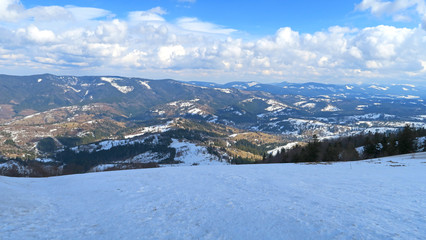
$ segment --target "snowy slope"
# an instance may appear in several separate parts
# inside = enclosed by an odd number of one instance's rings
[[[355,162],[310,165],[306,164],[285,164],[225,166],[204,166],[118,171],[35,179],[0,177],[0,239],[212,239],[423,239],[426,235],[426,153],[420,153],[413,160],[411,155]]]
[[[172,143],[171,143],[170,147],[176,149],[176,155],[175,160],[183,163],[177,164],[166,164],[162,165],[163,167],[172,166],[180,166],[201,165],[225,165],[230,164],[225,161],[222,161],[216,156],[209,154],[206,147],[201,146],[197,146],[196,144],[184,141],[180,141],[176,139],[172,139]]]

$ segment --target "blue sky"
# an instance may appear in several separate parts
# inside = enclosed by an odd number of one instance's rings
[[[42,73],[88,75],[108,74],[154,78],[167,78],[223,82],[238,80],[268,82],[288,81],[299,82],[311,81],[339,83],[384,82],[425,84],[426,70],[426,0],[405,0],[309,1],[266,0],[260,1],[139,0],[116,1],[94,0],[3,0],[0,4],[0,66],[5,74],[29,74]]]
[[[126,18],[127,14],[132,11],[151,9],[160,6],[167,12],[166,19],[171,21],[184,16],[191,17],[195,17],[201,20],[236,29],[250,35],[256,36],[273,35],[280,27],[290,27],[297,31],[308,33],[312,33],[323,30],[335,25],[361,28],[383,24],[390,24],[397,25],[401,27],[407,26],[414,27],[419,24],[414,21],[404,22],[403,23],[391,21],[387,16],[372,16],[361,11],[356,11],[356,6],[361,1],[355,1],[329,0],[325,1],[303,0],[267,0],[257,1],[253,0],[245,1],[231,1],[227,0],[207,1],[203,0],[193,1],[163,0],[128,0],[124,2],[117,1],[95,0],[86,1],[84,0],[59,1],[45,0],[22,0],[21,2],[29,8],[38,6],[59,5],[70,5],[86,7],[102,8],[110,11],[118,18]]]

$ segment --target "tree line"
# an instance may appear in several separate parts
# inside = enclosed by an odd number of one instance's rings
[[[426,141],[418,142],[419,137],[426,136],[426,131],[424,128],[416,129],[407,124],[403,129],[397,132],[387,133],[371,133],[354,136],[319,141],[315,134],[312,140],[304,146],[298,145],[292,149],[288,150],[283,149],[276,155],[264,155],[262,163],[319,162],[346,161],[351,161],[365,159],[383,157],[411,153],[421,150],[426,150]]]

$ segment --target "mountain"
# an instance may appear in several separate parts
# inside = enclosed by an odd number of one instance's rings
[[[176,141],[186,142],[186,148],[205,147],[198,151],[206,151],[226,161],[239,158],[252,161],[262,158],[262,154],[277,147],[296,142],[307,142],[315,134],[321,139],[355,135],[361,133],[395,131],[408,124],[418,128],[426,126],[426,108],[425,99],[426,89],[410,85],[337,85],[313,83],[291,83],[263,84],[255,82],[233,82],[225,84],[202,82],[184,82],[167,79],[159,80],[113,76],[59,76],[44,74],[29,76],[18,76],[0,75],[0,152],[4,159],[18,158],[30,160],[39,159],[49,159],[53,153],[77,147],[87,150],[74,153],[68,152],[64,159],[71,159],[77,154],[96,159],[108,156],[114,151],[118,153],[127,152],[127,157],[113,160],[118,164],[125,165],[131,162],[143,163],[147,161],[132,160],[136,157],[150,159],[159,164],[166,163],[182,164]],[[94,149],[103,149],[103,144],[128,143],[133,137],[128,147],[118,147],[98,154]],[[88,161],[80,171],[88,171],[94,166],[111,163],[106,161],[94,162]]]
[[[342,85],[317,83],[313,82],[303,83],[293,83],[285,82],[268,84],[264,84],[256,82],[232,82],[224,84],[220,84],[205,82],[192,81],[191,83],[199,86],[221,88],[233,88],[250,91],[264,91],[272,94],[285,95],[285,94],[292,95],[299,95],[311,97],[317,95],[332,95],[343,94],[346,98],[367,97],[375,96],[376,97],[383,96],[381,97],[408,98],[422,98],[426,97],[426,87],[409,84],[394,84],[390,85],[364,84],[360,85],[356,84],[348,84]]]

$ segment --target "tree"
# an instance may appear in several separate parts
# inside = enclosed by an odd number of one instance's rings
[[[305,157],[306,157],[305,161],[313,162],[318,160],[319,147],[319,143],[317,135],[313,135],[313,141],[308,143],[307,148],[306,146],[306,150]]]
[[[54,139],[50,137],[42,139],[37,143],[37,149],[43,152],[53,152],[57,149],[56,144]]]
[[[423,151],[426,151],[426,137],[423,143]]]
[[[400,154],[404,154],[413,152],[415,149],[414,145],[415,135],[413,128],[408,125],[406,125],[402,131],[398,134],[398,149]]]
[[[328,144],[325,151],[323,159],[323,161],[338,161],[339,159],[339,154],[335,145],[336,144]]]

